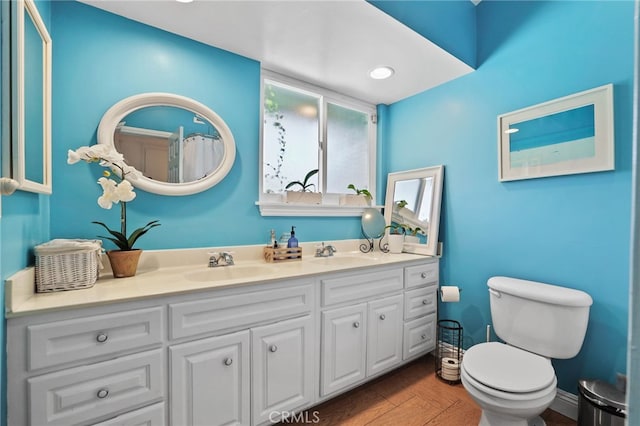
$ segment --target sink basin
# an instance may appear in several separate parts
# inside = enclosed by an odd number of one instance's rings
[[[311,262],[320,264],[340,266],[356,266],[370,264],[375,264],[378,260],[374,258],[370,258],[363,256],[346,256],[315,257],[310,259]]]
[[[252,278],[260,277],[262,275],[273,273],[275,269],[271,266],[265,265],[234,265],[230,266],[224,266],[209,268],[192,272],[185,274],[185,278],[192,281],[203,282],[213,281]]]

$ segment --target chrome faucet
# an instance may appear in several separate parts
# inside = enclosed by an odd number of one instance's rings
[[[234,260],[232,254],[229,252],[214,252],[210,254],[208,265],[209,267],[230,266],[234,265]]]
[[[337,251],[335,247],[332,245],[326,245],[325,247],[324,241],[320,247],[316,247],[316,250],[315,257],[326,257],[333,256],[333,254]]]

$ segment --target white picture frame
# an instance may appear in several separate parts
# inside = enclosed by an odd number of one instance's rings
[[[534,178],[615,170],[614,143],[613,84],[609,84],[497,116],[498,138],[498,169],[499,181],[509,181]]]

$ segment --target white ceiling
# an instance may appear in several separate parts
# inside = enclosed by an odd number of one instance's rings
[[[168,0],[125,1],[109,0],[80,0],[86,4],[259,61],[265,68],[334,90],[374,104],[389,104],[423,91],[473,71],[470,67],[420,35],[363,0],[331,1],[228,0],[224,1],[197,0],[187,4]],[[372,80],[367,73],[377,65],[389,65],[395,69],[395,74],[387,80]]]

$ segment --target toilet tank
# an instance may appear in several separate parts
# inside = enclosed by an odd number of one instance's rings
[[[497,336],[507,343],[520,348],[549,358],[566,359],[574,357],[580,351],[586,331],[592,298],[583,291],[542,283],[506,277],[493,277],[488,280],[491,313],[494,330]]]

